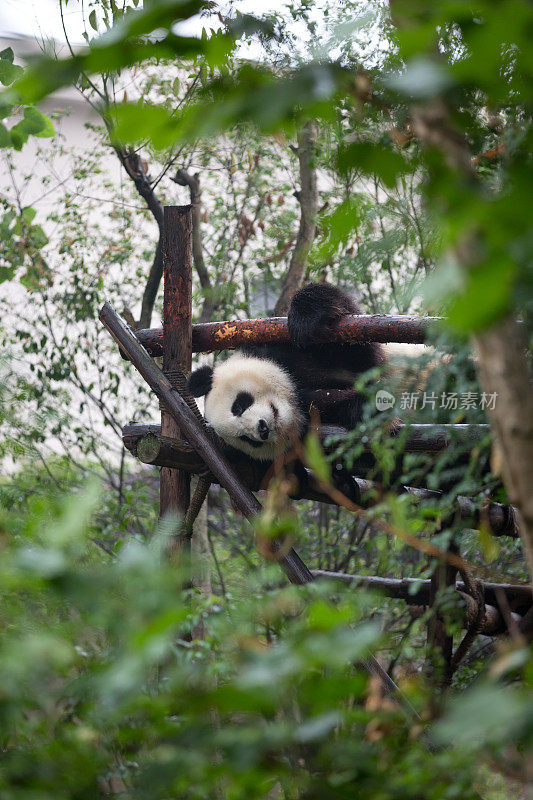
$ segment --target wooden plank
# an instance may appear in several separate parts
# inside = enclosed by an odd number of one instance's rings
[[[160,425],[130,423],[122,429],[124,444],[131,454],[142,462],[156,466],[172,466],[181,468],[192,474],[197,474],[205,471],[205,465],[202,459],[184,440],[162,437]],[[468,497],[458,496],[456,500],[456,511],[467,527],[477,528],[482,521],[495,536],[519,537],[514,507],[488,501],[482,509]],[[263,488],[265,476],[270,468],[269,462],[261,462],[242,454],[238,455],[232,454],[232,463],[242,482],[252,490]],[[361,477],[365,472],[365,463],[357,458],[349,467],[345,465],[345,469],[355,476],[361,495],[360,502],[364,508],[379,502],[379,495],[365,498],[365,494],[376,489],[376,485]],[[421,500],[438,500],[443,494],[438,491],[407,486],[401,486],[396,490],[401,493],[408,492]],[[310,486],[302,493],[301,498],[331,504],[336,504],[329,496],[317,491]],[[330,435],[329,427],[323,426],[320,432],[321,439]]]

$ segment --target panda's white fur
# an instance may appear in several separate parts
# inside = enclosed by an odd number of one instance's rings
[[[295,388],[290,375],[273,361],[237,353],[214,368],[211,388],[205,399],[205,417],[219,435],[230,445],[259,460],[273,460],[289,450],[294,437],[300,435],[304,427],[304,417],[298,406]],[[232,414],[232,405],[240,392],[251,395],[253,402],[239,415]],[[258,425],[262,419],[268,427],[268,438],[263,441],[259,434]],[[243,436],[252,441],[243,440]]]

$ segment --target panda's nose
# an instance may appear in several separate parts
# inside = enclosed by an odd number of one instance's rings
[[[265,420],[261,419],[258,423],[258,431],[260,438],[264,441],[268,439],[269,433],[269,427]]]

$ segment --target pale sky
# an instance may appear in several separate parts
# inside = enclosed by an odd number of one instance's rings
[[[63,32],[58,0],[0,0],[0,35],[15,34],[28,36],[43,39],[52,38],[58,41],[65,41]],[[63,12],[69,40],[79,43],[83,42],[82,34],[84,29],[80,3],[75,0],[70,0]],[[265,12],[281,9],[286,3],[282,0],[242,0],[237,4],[240,11],[246,13],[254,13],[259,15]],[[205,21],[195,17],[193,24],[184,29],[182,33],[200,33]],[[218,5],[223,8],[223,2]],[[219,21],[214,17],[214,23]]]

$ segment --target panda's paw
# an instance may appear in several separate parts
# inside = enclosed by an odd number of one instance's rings
[[[347,498],[356,505],[361,505],[361,491],[359,485],[353,476],[345,469],[341,465],[336,465],[336,467],[333,471],[333,480],[336,489],[342,493]]]
[[[292,315],[289,309],[288,325],[291,342],[296,346],[300,348],[306,347],[319,337],[325,327],[323,317],[321,313],[308,314],[307,316],[299,316]]]

